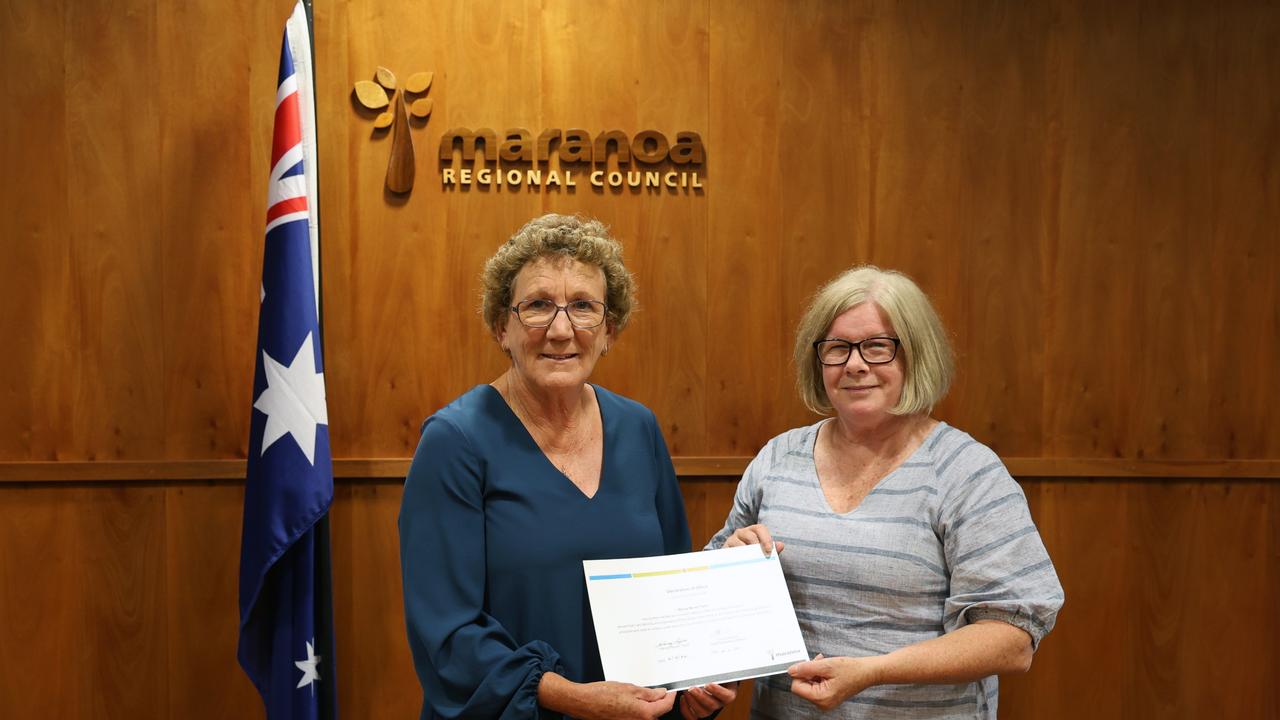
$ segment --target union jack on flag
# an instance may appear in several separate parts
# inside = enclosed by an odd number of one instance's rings
[[[305,7],[299,1],[286,25],[279,70],[269,187],[241,548],[239,662],[262,696],[268,719],[336,718],[336,700],[328,516],[334,490],[323,370],[315,134],[310,28]]]

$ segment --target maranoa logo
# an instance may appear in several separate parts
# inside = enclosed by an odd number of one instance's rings
[[[631,137],[619,130],[602,131],[593,137],[584,129],[546,129],[535,139],[529,130],[522,128],[509,129],[500,137],[491,129],[453,128],[442,135],[439,147],[442,183],[447,187],[478,185],[493,186],[576,187],[583,175],[593,187],[641,187],[695,190],[703,188],[700,173],[688,166],[701,166],[705,161],[705,149],[699,135],[693,132],[678,132],[673,143],[660,131],[646,130]],[[455,160],[460,154],[461,163],[472,163],[471,167],[460,166]],[[604,166],[589,169],[574,165]],[[510,164],[528,165],[513,169]]]

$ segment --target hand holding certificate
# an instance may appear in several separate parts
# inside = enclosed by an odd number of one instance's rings
[[[785,672],[790,665],[809,658],[776,554],[764,557],[759,546],[740,547],[656,557],[583,561],[596,633],[606,679],[675,690],[711,683],[720,683]]]

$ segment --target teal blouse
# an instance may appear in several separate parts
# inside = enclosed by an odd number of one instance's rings
[[[399,518],[405,613],[410,646],[425,698],[421,718],[559,718],[558,714],[537,707],[537,688],[543,672],[554,671],[577,683],[604,679],[581,564],[584,559],[625,558],[688,552],[691,544],[683,502],[668,450],[652,411],[635,402],[595,386],[604,432],[603,464],[598,492],[590,499],[552,465],[494,387],[478,385],[427,419],[406,481]]]

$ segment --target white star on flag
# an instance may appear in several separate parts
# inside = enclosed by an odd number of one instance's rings
[[[327,409],[325,399],[324,374],[316,372],[312,336],[309,332],[287,368],[263,351],[264,368],[268,386],[254,403],[254,407],[267,415],[261,450],[263,454],[278,439],[287,433],[291,435],[310,463],[314,465],[314,456],[316,425],[327,424]]]
[[[321,659],[321,657],[314,654],[314,647],[312,642],[306,642],[307,656],[307,660],[295,661],[295,665],[304,673],[297,686],[299,689],[305,686],[310,686],[313,694],[315,690],[314,684],[320,680],[317,669],[317,666]]]

